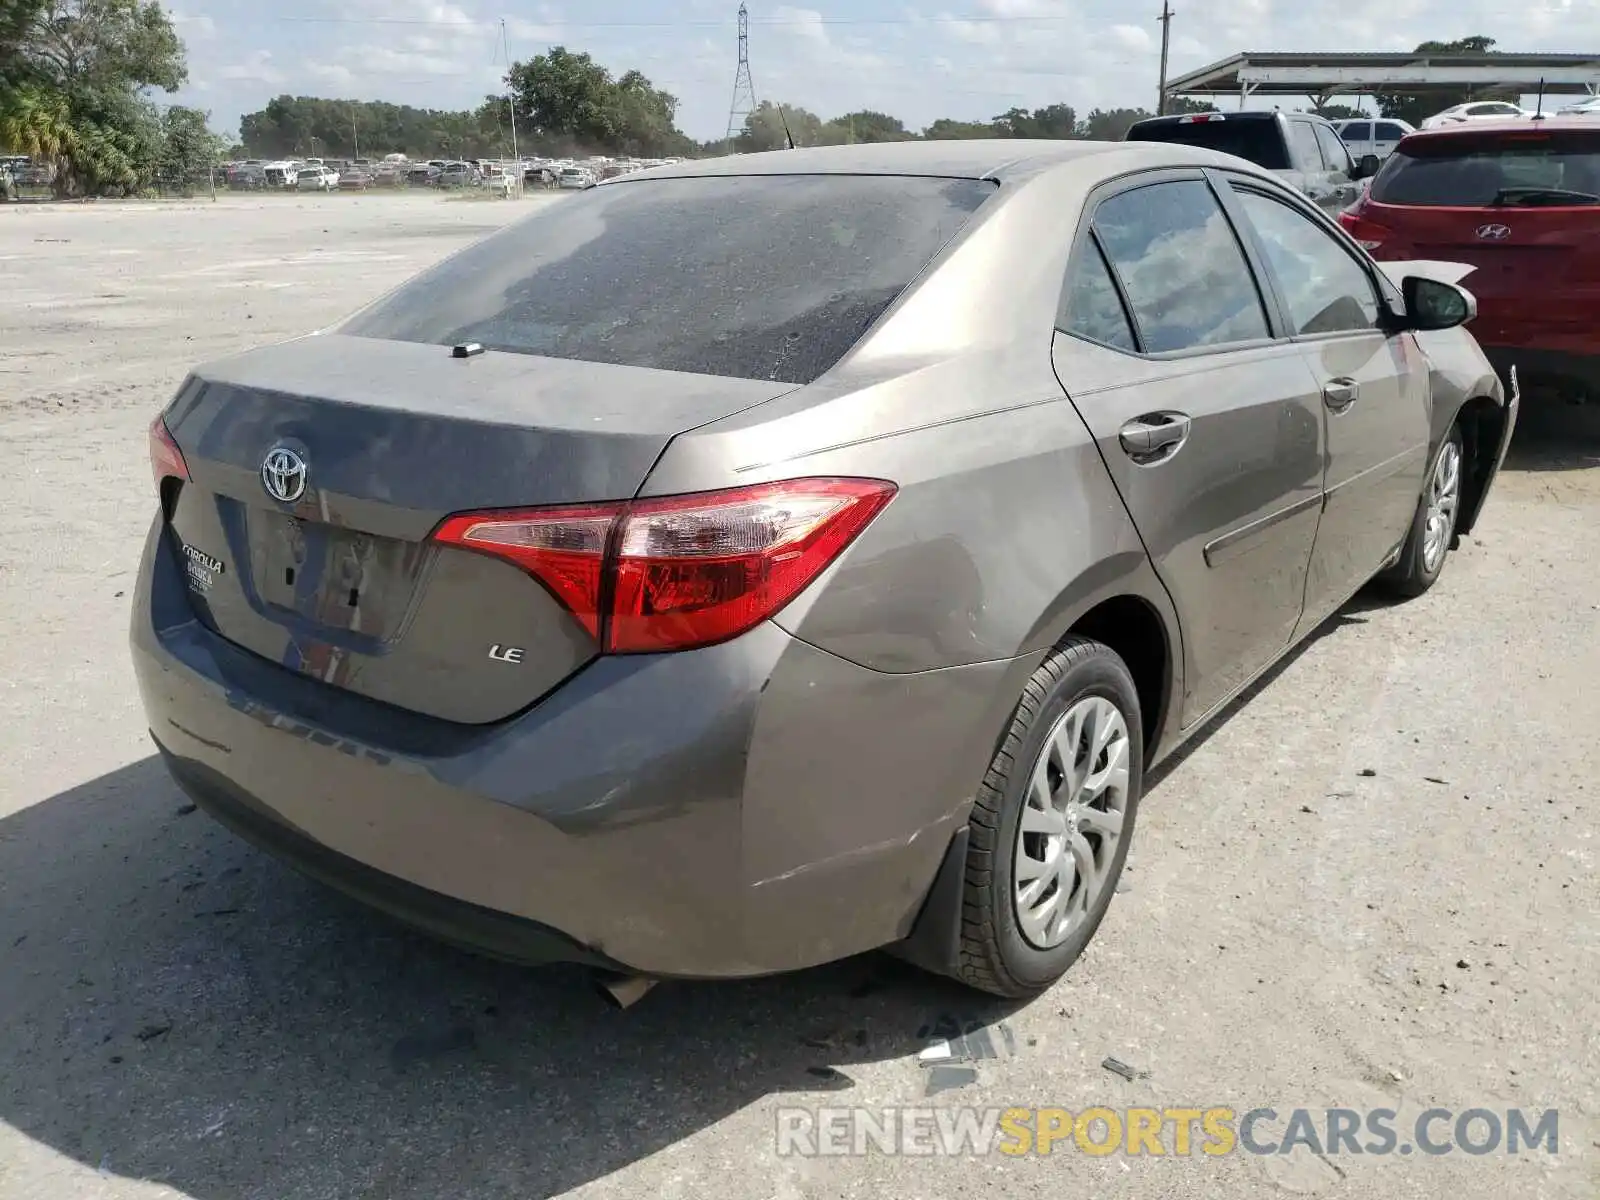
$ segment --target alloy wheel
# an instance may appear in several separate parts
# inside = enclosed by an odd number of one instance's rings
[[[1128,805],[1130,740],[1125,718],[1115,705],[1103,697],[1091,696],[1078,700],[1053,724],[1030,774],[1014,850],[1013,899],[1018,926],[1025,940],[1036,949],[1049,950],[1065,942],[1089,916],[1110,881]]]
[[[1461,451],[1455,439],[1445,442],[1437,461],[1428,486],[1423,545],[1423,566],[1430,575],[1438,569],[1447,550],[1454,530],[1460,493]]]

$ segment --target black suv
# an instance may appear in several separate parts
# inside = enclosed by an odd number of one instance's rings
[[[1213,112],[1149,118],[1131,126],[1125,140],[1174,143],[1212,149],[1237,156],[1274,172],[1333,215],[1354,203],[1360,197],[1362,181],[1376,174],[1381,164],[1372,154],[1356,162],[1330,122],[1310,114],[1275,111],[1229,113]]]

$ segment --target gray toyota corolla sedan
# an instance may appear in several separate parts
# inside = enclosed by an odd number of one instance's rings
[[[1164,143],[981,141],[856,146],[751,155],[635,173],[545,205],[326,331],[196,369],[150,431],[160,506],[147,540],[133,620],[133,655],[153,737],[181,787],[239,833],[314,875],[439,936],[521,962],[573,960],[634,981],[779,973],[884,946],[984,990],[1013,997],[1043,990],[1079,956],[1108,908],[1128,849],[1145,773],[1372,579],[1408,596],[1429,588],[1482,509],[1515,423],[1516,407],[1464,328],[1476,306],[1451,263],[1375,264],[1315,206],[1242,160]]]

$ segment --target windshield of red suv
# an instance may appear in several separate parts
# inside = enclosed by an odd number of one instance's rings
[[[1600,203],[1600,130],[1519,130],[1493,133],[1452,134],[1410,139],[1394,153],[1371,185],[1371,198],[1375,203],[1395,205],[1475,207]]]

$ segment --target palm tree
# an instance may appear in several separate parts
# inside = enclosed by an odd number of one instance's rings
[[[50,163],[53,178],[59,182],[69,174],[64,169],[79,145],[66,99],[58,93],[33,87],[23,87],[0,93],[0,146],[8,146],[13,152]]]

